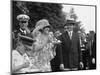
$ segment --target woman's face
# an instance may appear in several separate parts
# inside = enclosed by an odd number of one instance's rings
[[[49,33],[50,28],[45,28],[44,31],[45,33]]]

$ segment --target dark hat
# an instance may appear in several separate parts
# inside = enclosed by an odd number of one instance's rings
[[[52,28],[51,25],[46,25],[48,26],[43,27],[43,29],[48,28],[52,29],[50,28]]]
[[[67,20],[66,24],[63,26],[68,26],[76,24],[75,23],[75,21],[73,20]]]

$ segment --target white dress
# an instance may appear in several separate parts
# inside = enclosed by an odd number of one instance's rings
[[[12,67],[16,67],[21,65],[25,62],[28,61],[30,63],[29,67],[20,69],[20,70],[15,73],[20,73],[33,72],[38,72],[39,70],[38,69],[34,67],[34,68],[31,67],[35,66],[31,63],[35,60],[32,59],[34,58],[28,57],[29,56],[25,53],[23,56],[21,55],[20,54],[17,50],[13,50],[12,53]]]
[[[21,69],[21,70],[16,73],[34,72],[46,72],[51,71],[51,67],[50,62],[54,57],[56,55],[53,46],[54,48],[54,42],[58,41],[56,40],[54,40],[51,35],[51,34],[46,36],[44,35],[40,35],[35,39],[37,40],[34,44],[34,46],[35,52],[34,52],[32,57],[30,57],[25,53],[23,56],[21,55],[20,54],[17,50],[13,50],[12,53],[12,66],[17,66],[22,64],[27,61],[29,61],[30,65],[29,67]],[[22,49],[22,46],[19,46],[19,49]]]

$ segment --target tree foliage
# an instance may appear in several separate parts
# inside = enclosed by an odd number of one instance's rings
[[[78,18],[78,17],[75,13],[74,8],[71,8],[70,11],[70,18],[72,18],[76,21]]]
[[[72,9],[71,7],[69,14],[70,18],[74,20],[75,22],[75,26],[74,31],[76,32],[80,31],[81,33],[85,33],[85,31],[83,27],[82,26],[82,22],[81,21],[77,21],[78,17],[75,12],[73,7]]]
[[[64,15],[62,11],[62,5],[61,4],[51,3],[47,3],[33,2],[18,1],[13,1],[13,14],[14,16],[13,17],[14,21],[13,19],[14,23],[14,26],[17,21],[16,20],[16,16],[19,14],[24,13],[30,16],[31,19],[30,22],[31,27],[34,27],[37,21],[44,18],[49,20],[50,24],[55,28],[59,28],[63,26],[65,24],[66,20]]]

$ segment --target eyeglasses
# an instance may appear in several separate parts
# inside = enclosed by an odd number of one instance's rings
[[[22,23],[27,23],[29,21],[19,21]]]

